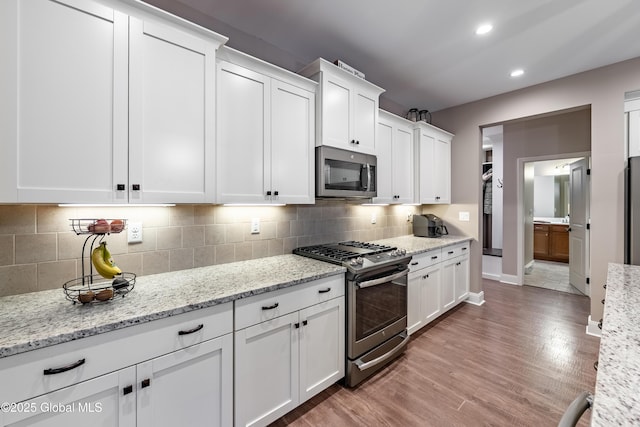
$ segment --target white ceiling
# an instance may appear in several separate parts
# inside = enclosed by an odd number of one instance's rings
[[[228,45],[246,51],[252,40],[276,46],[301,64],[308,63],[320,56],[330,61],[339,59],[365,73],[368,80],[386,89],[385,98],[407,109],[413,107],[435,111],[640,56],[640,1],[636,0],[285,0],[145,0],[150,3],[192,20],[230,37]],[[486,21],[493,24],[494,30],[485,36],[475,36],[475,28]],[[512,79],[508,74],[516,68],[524,68],[525,75]],[[290,65],[262,57],[286,68]],[[246,52],[259,57],[260,52]]]

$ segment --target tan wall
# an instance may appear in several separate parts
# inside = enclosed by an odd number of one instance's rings
[[[502,265],[504,274],[516,276],[517,272],[517,188],[519,180],[517,168],[517,162],[519,158],[527,158],[551,155],[587,152],[591,150],[591,112],[589,108],[580,110],[523,121],[508,123],[503,126],[503,192],[503,261]],[[533,258],[533,247],[531,242],[524,256],[525,264]],[[532,204],[533,183],[530,182],[530,200]],[[531,236],[533,232],[531,220],[527,231]]]
[[[640,58],[631,60],[546,83],[434,113],[433,118],[434,124],[456,134],[452,147],[452,192],[454,204],[481,204],[480,169],[480,127],[525,117],[587,105],[591,105],[592,199],[591,220],[593,225],[591,235],[591,274],[592,284],[591,315],[594,320],[602,318],[602,300],[604,292],[601,286],[606,280],[607,262],[623,262],[623,227],[624,215],[623,208],[624,136],[623,101],[625,92],[640,89]],[[472,253],[471,291],[476,292],[481,291],[481,250],[477,248]],[[477,239],[479,235],[480,219],[479,213],[470,225],[471,235]],[[455,212],[455,205],[449,209]]]
[[[126,232],[107,236],[106,241],[117,265],[124,271],[145,275],[284,254],[299,246],[346,240],[368,241],[411,234],[411,224],[406,220],[409,214],[417,213],[417,207],[397,206],[359,206],[342,202],[318,201],[316,205],[276,207],[233,207],[190,205],[170,207],[112,208],[70,208],[45,205],[0,205],[0,296],[58,288],[67,281],[81,276],[81,254],[86,235],[77,235],[71,231],[69,218],[123,218],[143,222],[143,242],[139,244],[126,244]],[[261,220],[261,233],[253,235],[249,232],[251,219],[257,217]],[[372,213],[376,213],[376,224],[371,224]]]

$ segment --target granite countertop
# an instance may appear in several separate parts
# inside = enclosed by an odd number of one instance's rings
[[[603,323],[591,425],[596,426],[629,425],[640,425],[640,267],[609,263],[608,270]]]
[[[418,237],[411,235],[397,237],[380,240],[373,242],[375,243],[398,247],[406,250],[408,254],[415,255],[435,249],[471,240],[471,238],[466,236],[461,236],[447,235],[436,238]]]
[[[65,299],[62,289],[10,296],[0,298],[0,358],[126,327],[267,292],[334,275],[342,274],[346,271],[344,267],[294,255],[281,255],[266,258],[138,277],[133,290],[123,298],[117,297],[105,303],[75,304]]]

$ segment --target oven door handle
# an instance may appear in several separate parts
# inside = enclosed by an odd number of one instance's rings
[[[401,343],[388,352],[383,355],[376,358],[368,362],[363,362],[360,358],[354,362],[357,367],[362,371],[363,371],[373,366],[380,364],[384,362],[395,355],[398,351],[400,349],[409,341],[410,337],[408,333],[404,338]]]
[[[390,276],[387,276],[372,280],[356,283],[357,288],[365,288],[378,285],[383,284],[401,277],[408,274],[409,269],[405,269],[400,272]]]

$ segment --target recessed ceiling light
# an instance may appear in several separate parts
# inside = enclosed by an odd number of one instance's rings
[[[513,71],[510,74],[511,77],[518,77],[523,75],[524,74],[524,70],[522,69],[517,69]]]
[[[493,26],[490,24],[482,24],[484,25],[480,25],[476,30],[476,35],[482,35],[486,34],[492,30]]]

